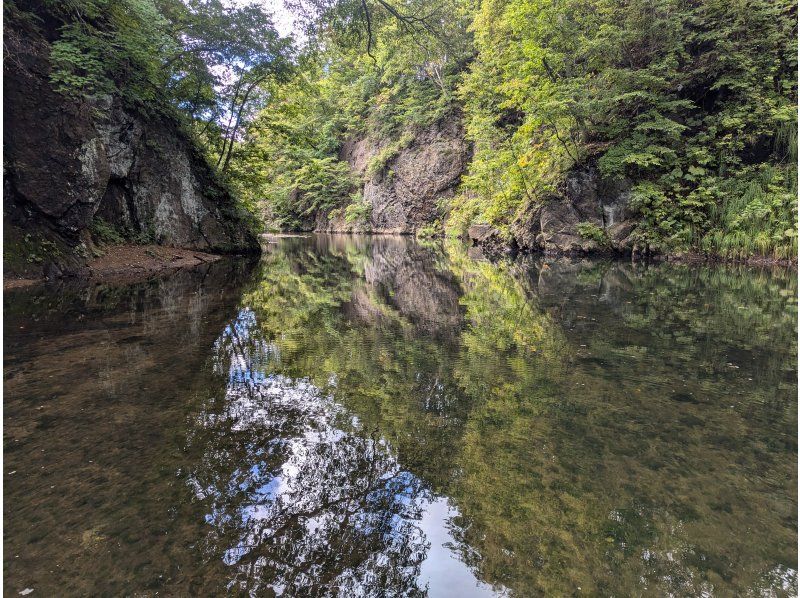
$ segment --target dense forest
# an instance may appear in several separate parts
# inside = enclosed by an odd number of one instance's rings
[[[5,41],[29,29],[44,31],[52,64],[51,81],[59,93],[76,98],[114,94],[139,111],[174,117],[203,153],[218,178],[251,214],[254,228],[300,229],[316,214],[353,223],[369,221],[372,206],[361,193],[364,177],[393,177],[392,160],[427,129],[446,118],[458,119],[471,152],[457,187],[435,204],[435,214],[415,230],[419,235],[463,235],[471,224],[489,224],[501,239],[511,240],[532,210],[564,195],[570,174],[589,169],[608,184],[622,183],[636,224],[629,242],[655,252],[698,252],[732,257],[763,256],[792,259],[797,253],[797,9],[791,0],[362,0],[288,0],[286,8],[295,16],[295,39],[278,35],[268,3],[243,4],[211,0],[4,0]],[[357,139],[374,139],[377,149],[359,170],[342,157],[343,145]],[[577,222],[577,230],[598,248],[609,246],[604,222]]]

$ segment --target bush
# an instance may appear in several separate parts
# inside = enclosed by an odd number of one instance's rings
[[[350,224],[358,222],[368,223],[370,219],[372,210],[372,205],[364,200],[362,196],[359,192],[357,195],[353,196],[352,201],[345,209],[344,214],[345,221]]]
[[[416,237],[420,239],[430,239],[435,237],[439,237],[443,235],[443,228],[441,223],[438,219],[433,222],[425,225],[418,229],[416,233]]]
[[[89,229],[93,237],[98,243],[115,245],[125,243],[125,236],[113,226],[100,217],[95,217],[91,223]]]
[[[399,139],[383,147],[369,162],[365,171],[365,176],[369,179],[373,178],[383,172],[387,164],[396,157],[398,153],[409,146],[414,141],[415,137],[413,133],[406,131],[401,135]]]
[[[581,237],[596,242],[598,246],[603,248],[610,247],[610,239],[606,230],[595,224],[590,222],[581,222],[577,224],[577,230]]]

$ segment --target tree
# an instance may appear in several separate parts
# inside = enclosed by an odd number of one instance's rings
[[[173,33],[182,43],[173,54],[166,59],[166,63],[175,74],[170,80],[174,103],[188,111],[202,139],[213,127],[221,139],[216,164],[222,171],[226,171],[230,162],[234,143],[244,120],[253,114],[249,108],[267,80],[285,81],[292,71],[294,50],[291,38],[281,38],[275,29],[271,16],[256,4],[239,7],[229,7],[219,0],[190,0],[185,3],[174,0],[166,0],[166,8],[173,24]]]
[[[224,172],[230,163],[233,145],[244,120],[253,114],[249,108],[267,80],[284,81],[292,71],[294,58],[293,40],[279,36],[268,13],[260,5],[228,6],[220,0],[74,0],[63,2],[50,0],[42,8],[22,2],[7,4],[5,10],[30,11],[42,21],[56,22],[51,54],[53,65],[52,79],[58,91],[75,96],[91,96],[99,94],[117,94],[140,109],[169,111],[183,119],[194,132],[197,141],[217,151],[217,164]]]
[[[589,2],[566,0],[496,1],[482,3],[473,23],[478,55],[460,91],[468,118],[468,132],[477,149],[466,184],[473,200],[464,202],[462,221],[478,218],[506,227],[526,202],[540,202],[558,192],[568,170],[595,164],[607,179],[626,178],[633,182],[633,204],[640,214],[639,240],[664,250],[693,248],[732,254],[757,252],[787,257],[796,253],[796,170],[792,156],[796,154],[796,11],[792,2],[727,2],[708,0],[689,4],[672,0],[594,0]]]

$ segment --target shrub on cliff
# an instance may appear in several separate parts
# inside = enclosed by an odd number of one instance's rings
[[[796,184],[797,34],[796,5],[788,0],[739,2],[712,0],[688,3],[675,0],[500,0],[482,2],[473,23],[478,54],[460,91],[466,106],[469,136],[475,141],[475,157],[465,184],[474,199],[465,208],[482,213],[482,218],[501,226],[511,221],[519,207],[555,192],[569,169],[595,160],[606,179],[627,178],[633,182],[633,204],[640,218],[639,234],[643,242],[667,249],[692,248],[726,253],[794,255],[797,248]]]

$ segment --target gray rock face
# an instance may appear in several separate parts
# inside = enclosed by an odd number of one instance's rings
[[[71,99],[53,91],[49,79],[50,68],[46,43],[28,38],[9,50],[15,59],[6,61],[4,88],[4,191],[4,225],[34,231],[59,245],[62,259],[71,270],[80,259],[64,253],[76,252],[96,215],[114,226],[161,244],[219,252],[258,251],[258,244],[237,213],[233,199],[215,182],[208,166],[174,121],[162,116],[146,116],[125,108],[118,99],[106,96],[91,102]]]
[[[90,142],[105,148],[110,174],[99,202],[97,214],[106,219],[152,235],[159,244],[227,252],[252,248],[253,242],[245,226],[236,215],[233,201],[213,180],[207,166],[183,136],[167,123],[154,123],[143,122],[124,110],[112,106],[104,118],[97,123],[99,136]],[[101,164],[98,170],[105,171],[105,165]]]
[[[418,132],[410,143],[388,159],[383,167],[373,174],[367,172],[371,162],[385,148],[386,143],[365,138],[351,140],[343,145],[340,155],[363,180],[362,196],[373,208],[368,222],[347,223],[341,214],[330,220],[326,214],[317,215],[316,230],[338,232],[411,233],[441,217],[440,202],[454,194],[471,157],[471,147],[465,138],[460,114],[452,114],[434,125]]]
[[[631,234],[636,227],[629,206],[630,197],[628,181],[609,182],[602,179],[595,167],[572,171],[567,177],[561,194],[551,198],[540,205],[530,207],[522,213],[512,225],[512,235],[521,249],[532,250],[542,250],[555,253],[587,253],[597,251],[628,251],[632,245]],[[582,235],[579,227],[588,224],[604,235],[605,239],[588,238]]]
[[[476,224],[470,226],[468,229],[468,236],[473,244],[482,244],[488,241],[497,232],[491,225],[483,224]]]

